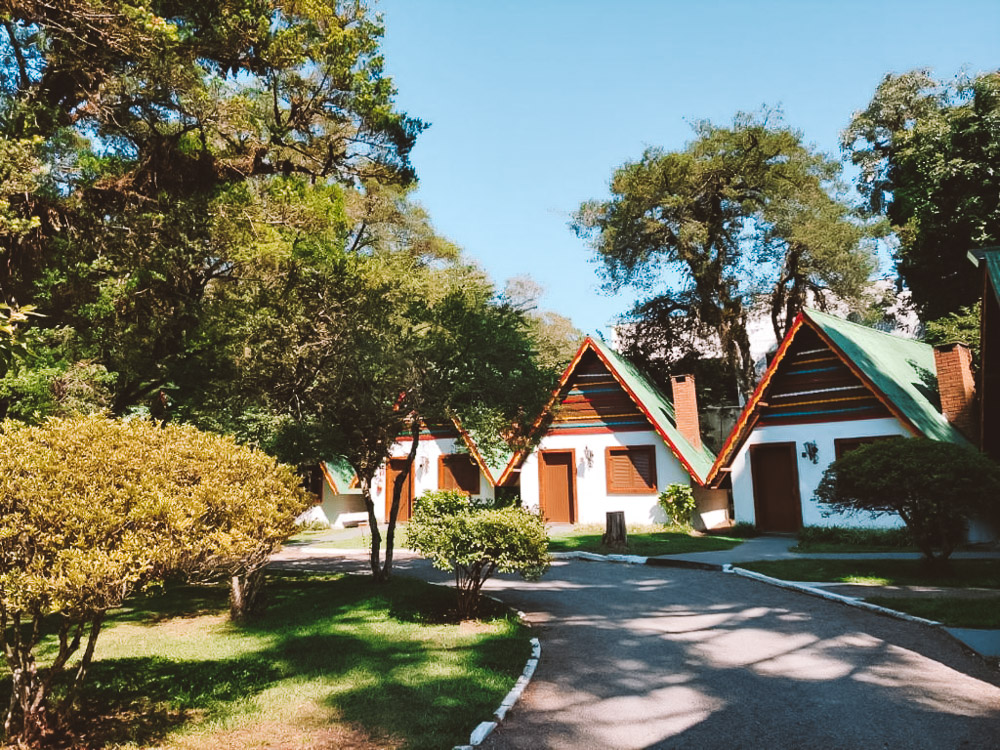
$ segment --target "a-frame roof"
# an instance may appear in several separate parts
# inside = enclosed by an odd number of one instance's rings
[[[497,486],[514,455],[514,451],[509,449],[480,450],[480,440],[476,437],[473,430],[466,429],[455,416],[454,422],[457,429],[474,461],[477,463],[492,486]]]
[[[978,267],[983,265],[988,288],[991,287],[994,295],[998,303],[1000,303],[1000,247],[990,247],[977,250],[970,251],[968,255],[971,261]]]
[[[535,424],[536,429],[540,426],[546,414],[550,412],[571,380],[583,356],[589,351],[593,351],[645,417],[696,482],[704,486],[715,457],[708,447],[696,448],[677,429],[673,405],[647,377],[630,362],[599,340],[588,336],[581,345],[573,359],[564,372],[543,414]],[[528,455],[523,451],[514,455],[500,479],[501,483],[505,482],[514,470]]]
[[[729,464],[754,427],[774,376],[797,334],[805,327],[812,329],[843,362],[913,434],[948,442],[968,444],[968,440],[939,412],[933,347],[925,343],[903,338],[844,320],[813,309],[805,309],[796,319],[725,443],[709,475],[709,481],[714,481],[723,467]]]
[[[319,465],[325,479],[335,494],[344,494],[350,489],[355,477],[355,471],[345,456],[337,455]]]

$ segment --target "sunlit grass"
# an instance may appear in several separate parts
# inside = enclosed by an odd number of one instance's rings
[[[943,596],[933,597],[870,597],[865,600],[881,606],[939,622],[950,627],[995,629],[1000,627],[1000,598],[967,598]]]
[[[644,556],[651,556],[732,549],[744,540],[718,536],[696,536],[683,527],[666,527],[654,525],[630,525],[627,529],[627,548],[609,547],[601,543],[604,527],[598,524],[582,524],[572,528],[554,532],[550,539],[549,550],[553,552],[576,551],[594,552],[599,554],[622,553]]]
[[[740,567],[785,580],[905,586],[919,586],[1000,588],[1000,559],[968,560],[950,560],[941,568],[929,567],[923,560],[875,559],[797,559],[748,562],[740,562]]]
[[[521,671],[529,650],[525,628],[504,616],[482,623],[453,624],[445,621],[455,599],[452,591],[407,578],[380,587],[361,576],[283,576],[272,583],[270,608],[261,619],[237,626],[226,618],[226,591],[217,588],[180,587],[162,596],[139,599],[115,613],[100,639],[78,728],[111,748],[158,747],[177,748],[256,747],[263,737],[271,747],[378,747],[441,748],[463,743],[477,723],[489,717]]]

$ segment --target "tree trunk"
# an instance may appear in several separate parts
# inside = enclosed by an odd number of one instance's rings
[[[393,558],[395,531],[399,510],[402,488],[409,475],[411,479],[411,488],[413,479],[411,471],[419,444],[420,429],[420,420],[414,416],[411,426],[411,447],[407,456],[404,470],[398,474],[394,481],[391,508],[386,535],[385,559],[382,569],[381,577],[376,578],[381,582],[387,582],[391,576]]]
[[[371,483],[372,479],[371,472],[366,471],[366,476],[359,475],[359,482],[362,492],[362,496],[369,518],[369,528],[371,535],[371,544],[369,558],[369,564],[374,580],[378,582],[382,580],[381,560],[380,558],[381,536],[378,525],[378,520],[371,494]]]
[[[602,544],[608,547],[617,548],[623,548],[627,547],[627,536],[624,512],[622,511],[606,512],[606,530],[602,538]]]
[[[237,573],[231,577],[230,601],[230,619],[236,621],[244,620],[262,611],[266,603],[263,593],[266,579],[265,570],[266,556],[263,561],[254,561],[241,573]]]

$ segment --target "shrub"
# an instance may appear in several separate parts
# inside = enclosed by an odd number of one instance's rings
[[[53,419],[38,427],[4,422],[0,447],[0,640],[12,678],[12,696],[6,720],[8,740],[48,745],[61,713],[71,705],[85,677],[106,612],[138,590],[178,572],[223,570],[238,577],[293,530],[293,518],[306,504],[296,474],[264,454],[192,428],[133,420],[125,423],[100,417]],[[57,646],[48,669],[38,667],[35,652],[47,617],[57,631]],[[82,645],[83,650],[60,705],[50,707],[51,692]]]
[[[752,522],[741,521],[736,523],[731,527],[727,529],[721,529],[717,532],[729,537],[740,538],[753,538],[759,536],[761,532]]]
[[[667,486],[658,496],[658,501],[669,519],[675,524],[682,526],[690,527],[696,505],[692,488],[688,485],[676,483]]]
[[[881,529],[828,526],[803,526],[798,533],[798,540],[800,548],[806,548],[812,545],[839,545],[902,548],[907,548],[913,546],[913,538],[908,528]]]
[[[995,516],[1000,502],[1000,466],[974,450],[955,444],[920,438],[897,438],[863,445],[833,462],[825,472],[814,499],[828,506],[823,515],[869,513],[875,516],[898,514],[906,524],[916,545],[928,560],[935,559],[935,548],[939,549],[939,559],[946,559],[963,537],[967,520],[976,516]]]
[[[483,583],[495,572],[517,572],[527,580],[538,580],[549,566],[547,533],[541,516],[517,507],[476,507],[467,495],[455,491],[443,490],[426,493],[418,499],[406,530],[408,547],[427,557],[436,568],[455,572],[458,595],[458,613],[461,618],[469,618],[477,614]]]

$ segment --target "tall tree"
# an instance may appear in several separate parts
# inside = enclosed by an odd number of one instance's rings
[[[579,236],[590,240],[603,269],[607,290],[616,291],[627,284],[648,291],[655,298],[632,312],[640,318],[651,303],[659,315],[686,317],[691,328],[710,332],[741,394],[749,394],[754,380],[747,325],[749,311],[760,297],[766,299],[779,336],[808,297],[821,306],[830,297],[857,298],[873,267],[872,250],[865,241],[873,230],[857,218],[835,192],[840,165],[803,144],[801,135],[764,116],[739,114],[729,128],[702,122],[695,127],[696,138],[681,151],[647,150],[639,161],[625,164],[611,178],[611,199],[585,202],[575,215],[573,227]]]
[[[407,183],[414,177],[408,154],[423,124],[394,109],[392,81],[385,77],[378,44],[383,29],[360,2],[292,2],[288,0],[226,0],[206,3],[193,0],[13,0],[0,4],[0,137],[0,171],[29,157],[41,164],[25,190],[0,192],[0,292],[7,302],[35,303],[46,316],[41,325],[75,330],[76,357],[97,362],[114,374],[112,408],[118,414],[139,406],[156,410],[173,398],[192,361],[205,354],[203,333],[212,286],[232,282],[242,259],[217,231],[262,183],[298,176],[318,184]]]
[[[843,148],[861,171],[857,185],[872,211],[887,216],[898,238],[897,267],[900,279],[911,290],[914,302],[924,321],[940,318],[975,303],[981,291],[976,284],[976,274],[965,256],[969,249],[1000,244],[1000,97],[1000,71],[949,82],[936,81],[927,70],[916,70],[901,74],[889,74],[881,82],[867,108],[855,114],[841,138]]]

